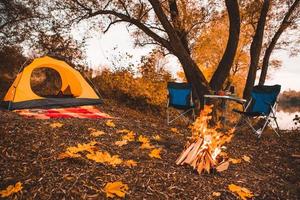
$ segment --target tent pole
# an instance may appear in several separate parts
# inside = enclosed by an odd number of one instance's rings
[[[23,74],[22,74],[17,84],[16,85],[15,87],[14,85],[14,91],[12,92],[14,92],[12,101],[9,101],[8,110],[12,109],[11,108],[11,104],[15,97],[16,92],[16,88],[18,85],[21,79]],[[21,74],[21,70],[22,72],[24,68],[29,59],[29,57],[21,66],[18,71],[17,75],[15,76],[15,80],[16,78],[17,77],[20,72]]]

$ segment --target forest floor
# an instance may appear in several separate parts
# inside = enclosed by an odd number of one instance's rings
[[[240,158],[245,155],[250,157],[250,162],[243,161],[238,164],[231,164],[227,170],[220,173],[203,174],[199,175],[189,166],[178,166],[174,163],[183,149],[188,137],[192,134],[186,126],[177,124],[178,133],[171,131],[171,126],[167,126],[165,118],[149,112],[137,110],[109,101],[100,106],[101,110],[115,117],[112,121],[117,127],[110,127],[106,125],[106,119],[56,119],[46,120],[28,119],[20,116],[13,112],[0,111],[0,191],[10,185],[20,181],[23,187],[21,191],[10,196],[11,199],[106,199],[103,189],[107,182],[121,181],[129,186],[125,199],[237,199],[237,197],[228,190],[228,184],[235,184],[247,188],[254,193],[254,199],[300,199],[300,159],[291,155],[300,153],[300,131],[284,131],[279,138],[275,134],[266,132],[259,140],[248,131],[237,134],[227,146],[226,151],[231,158]],[[58,159],[59,155],[70,146],[74,145],[96,141],[99,150],[108,152],[113,155],[119,155],[121,159],[127,160],[131,159],[137,161],[137,166],[131,167],[120,165],[114,166],[97,163],[84,157],[78,158]],[[161,159],[148,157],[149,149],[141,149],[139,141],[134,141],[120,147],[114,144],[122,137],[116,130],[127,129],[136,133],[136,139],[140,134],[151,138],[151,143],[158,148],[162,148]],[[106,132],[98,137],[91,137],[89,127]],[[55,122],[62,123],[63,127],[53,128],[49,126]],[[153,139],[155,135],[160,135],[161,140]],[[220,197],[213,196],[214,192],[220,192]]]

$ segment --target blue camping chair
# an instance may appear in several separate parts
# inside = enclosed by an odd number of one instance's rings
[[[168,82],[167,89],[168,87],[168,92],[167,113],[167,122],[168,124],[172,123],[172,122],[190,112],[192,112],[193,117],[195,120],[195,111],[194,109],[195,107],[192,100],[192,88],[191,84],[187,83]],[[170,112],[169,108],[172,107],[178,110],[181,110],[178,115],[171,119],[170,116]]]
[[[233,110],[233,111],[238,113],[242,115],[241,119],[236,126],[237,127],[238,126],[240,122],[245,121],[251,128],[255,134],[256,134],[259,138],[268,124],[274,131],[280,137],[279,132],[280,132],[276,117],[277,98],[279,94],[281,89],[281,85],[274,85],[272,86],[254,86],[252,91],[251,94],[251,98],[245,109],[245,111]],[[262,127],[255,129],[250,120],[252,118],[262,118],[265,120],[262,126]],[[276,125],[276,130],[272,125],[271,127],[270,123],[273,119],[273,121]]]

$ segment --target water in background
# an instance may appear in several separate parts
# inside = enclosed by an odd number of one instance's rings
[[[290,109],[286,109],[286,106],[282,107],[279,104],[276,115],[277,119],[280,129],[285,130],[293,130],[298,128],[298,129],[300,128],[300,124],[295,125],[295,121],[292,120],[295,118],[295,114],[296,115],[300,116],[300,108],[298,107],[290,107]]]

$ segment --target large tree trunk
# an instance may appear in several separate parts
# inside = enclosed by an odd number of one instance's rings
[[[262,68],[259,81],[259,85],[264,85],[266,79],[269,63],[270,58],[271,54],[274,49],[277,42],[281,35],[289,26],[290,25],[289,20],[290,17],[295,10],[299,4],[300,0],[295,0],[294,2],[287,12],[281,24],[275,34],[266,50],[263,60]]]
[[[239,40],[240,28],[240,21],[239,6],[237,0],[225,0],[226,5],[229,17],[229,21],[230,25],[229,30],[229,36],[226,48],[222,58],[219,64],[210,81],[210,85],[212,89],[216,91],[222,89],[222,87],[227,77],[229,76],[230,70],[234,61],[234,59],[238,45]]]
[[[201,71],[195,62],[191,57],[187,37],[186,31],[182,25],[179,17],[179,13],[176,0],[168,0],[170,12],[171,17],[174,30],[174,32],[169,35],[174,55],[178,58],[183,67],[184,72],[186,76],[188,82],[192,83],[193,89],[196,94],[198,99],[201,101],[203,95],[209,93],[210,88],[206,79]]]
[[[250,64],[247,78],[246,83],[243,94],[243,98],[248,99],[249,97],[255,82],[256,74],[257,70],[263,41],[264,30],[266,19],[269,8],[269,0],[264,0],[260,15],[255,34],[252,41],[250,49]]]

